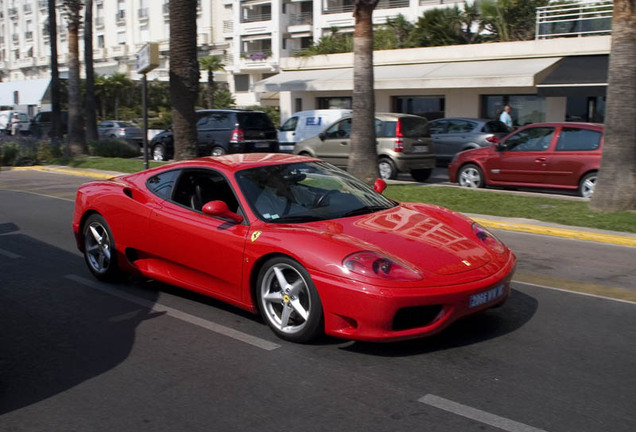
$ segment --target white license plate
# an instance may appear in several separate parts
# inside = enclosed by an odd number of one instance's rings
[[[412,152],[417,153],[429,152],[428,151],[428,146],[413,146],[412,148]]]
[[[270,143],[268,142],[256,142],[258,143],[254,143],[254,147],[257,148],[268,148],[270,147]]]
[[[502,284],[492,289],[476,294],[470,296],[469,306],[470,308],[482,305],[498,298],[503,295],[504,289],[504,285]]]

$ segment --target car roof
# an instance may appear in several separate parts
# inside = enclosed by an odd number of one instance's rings
[[[430,121],[433,122],[444,120],[466,120],[466,121],[487,122],[494,121],[499,122],[499,120],[491,119],[478,118],[460,117],[443,117],[445,118],[441,118],[432,120]]]
[[[221,156],[210,156],[182,161],[178,161],[155,168],[149,171],[162,171],[170,169],[189,168],[199,167],[202,168],[213,168],[231,172],[235,172],[240,170],[262,166],[268,166],[301,162],[318,161],[318,159],[305,156],[296,155],[281,153],[240,153],[238,154],[229,154]]]
[[[537,127],[548,126],[555,127],[559,126],[574,127],[579,127],[591,129],[595,129],[602,130],[604,129],[604,125],[599,123],[583,122],[545,122],[541,123],[533,123],[522,126],[524,127],[528,126]]]

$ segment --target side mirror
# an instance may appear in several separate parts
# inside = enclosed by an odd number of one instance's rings
[[[382,194],[385,189],[386,189],[387,185],[387,184],[383,179],[377,178],[374,184],[374,190],[378,193]]]
[[[507,144],[506,146],[505,142],[498,142],[494,145],[496,145],[496,150],[499,151],[503,151],[507,150]]]
[[[228,205],[223,201],[218,200],[214,201],[211,201],[205,204],[202,208],[203,213],[207,214],[211,216],[218,217],[231,220],[237,223],[243,222],[244,218],[240,215],[229,210]]]
[[[319,139],[322,141],[324,141],[326,137],[326,134],[323,132],[322,132],[318,134]]]

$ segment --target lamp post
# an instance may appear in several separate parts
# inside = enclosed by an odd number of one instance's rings
[[[143,143],[144,169],[149,169],[148,138],[148,129],[147,106],[147,73],[159,66],[159,52],[157,43],[147,43],[137,54],[137,63],[136,72],[143,75],[142,82],[142,90],[143,128]]]

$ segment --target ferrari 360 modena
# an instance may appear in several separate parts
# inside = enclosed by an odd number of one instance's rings
[[[516,256],[484,227],[452,210],[421,203],[400,203],[381,195],[387,184],[380,179],[373,188],[332,165],[313,158],[280,154],[236,154],[177,162],[141,172],[83,184],[77,192],[73,223],[77,244],[95,278],[112,281],[129,272],[208,295],[260,315],[278,337],[295,342],[308,342],[324,334],[346,339],[384,342],[411,339],[436,334],[458,319],[503,304],[509,296],[511,279],[516,265]]]

